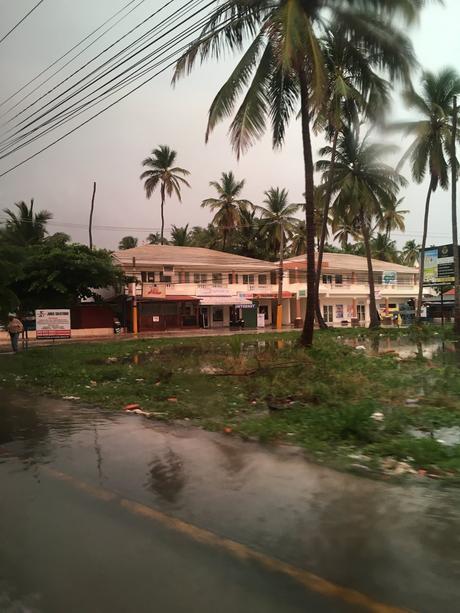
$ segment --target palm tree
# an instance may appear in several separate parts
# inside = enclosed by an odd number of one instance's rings
[[[402,262],[406,265],[412,267],[416,264],[419,259],[419,257],[421,246],[414,240],[410,240],[405,243],[402,249],[401,255],[402,257]]]
[[[237,181],[232,171],[227,173],[223,172],[219,181],[211,181],[209,185],[216,190],[218,197],[205,199],[202,203],[201,207],[208,207],[215,213],[212,222],[222,232],[223,240],[223,250],[226,250],[228,234],[241,224],[242,219],[241,214],[242,210],[252,207],[252,203],[239,197],[245,185],[245,180]]]
[[[265,259],[269,258],[265,243],[263,239],[262,222],[256,215],[255,209],[241,209],[241,222],[234,239],[232,251],[236,254],[259,259]]]
[[[452,139],[452,122],[451,105],[454,96],[460,93],[460,78],[456,71],[446,67],[437,74],[430,72],[425,72],[422,79],[421,94],[412,89],[405,93],[405,100],[409,107],[414,109],[424,118],[412,121],[396,123],[393,127],[401,128],[408,135],[413,135],[415,138],[401,160],[400,166],[410,159],[412,177],[418,183],[422,183],[428,173],[429,180],[426,198],[421,252],[424,252],[426,245],[431,197],[438,187],[447,190],[449,185],[449,167],[451,155]],[[420,275],[416,317],[420,320],[423,294],[424,258],[420,257]]]
[[[15,204],[17,211],[8,208],[4,210],[6,217],[4,238],[12,244],[19,246],[26,246],[36,244],[42,242],[48,233],[46,227],[47,222],[51,220],[53,216],[49,211],[45,210],[34,213],[34,199],[31,199],[29,207],[23,200]]]
[[[306,205],[305,210],[307,237],[307,309],[301,341],[304,346],[311,346],[313,338],[315,294],[314,169],[311,142],[311,123],[314,112],[320,108],[326,91],[327,71],[319,39],[326,32],[334,28],[332,24],[340,24],[340,31],[344,37],[349,37],[355,47],[366,47],[382,67],[391,66],[390,77],[407,76],[414,57],[409,39],[395,27],[396,17],[400,16],[409,21],[417,16],[425,0],[394,0],[384,3],[380,0],[316,0],[308,2],[301,0],[228,0],[218,5],[207,21],[200,35],[178,62],[174,80],[184,73],[190,72],[197,60],[204,60],[211,56],[219,58],[224,50],[245,53],[227,81],[219,91],[210,108],[206,138],[219,122],[233,114],[238,98],[246,92],[230,126],[231,142],[238,156],[264,134],[268,120],[272,128],[274,147],[283,145],[288,121],[298,113],[299,101],[303,146]]]
[[[217,250],[220,240],[220,234],[217,229],[214,225],[210,223],[206,228],[199,226],[194,226],[190,232],[190,245],[195,247],[199,247]]]
[[[120,241],[118,246],[119,250],[124,250],[131,249],[137,247],[138,243],[138,239],[132,236],[124,236]]]
[[[405,217],[409,212],[409,210],[402,210],[398,208],[405,198],[400,198],[388,203],[383,212],[381,221],[378,226],[380,230],[384,231],[388,239],[392,231],[397,230],[401,232],[405,232]]]
[[[376,305],[371,243],[371,234],[375,221],[379,222],[387,205],[395,199],[401,186],[407,185],[405,179],[397,171],[380,161],[382,157],[394,151],[393,147],[369,143],[367,136],[361,142],[356,131],[344,130],[338,139],[336,163],[331,170],[330,147],[322,148],[322,154],[328,155],[328,159],[319,161],[317,167],[326,173],[331,172],[334,200],[332,205],[336,218],[343,218],[347,224],[359,231],[364,244],[367,261],[370,298],[370,328],[379,327],[379,317]]]
[[[161,236],[159,232],[154,232],[156,233],[151,233],[147,236],[146,240],[147,244],[154,245],[162,244],[161,243]],[[165,240],[167,239],[163,239],[164,244],[166,244],[169,242]]]
[[[161,145],[152,151],[151,156],[143,160],[142,165],[148,169],[141,174],[140,179],[145,180],[144,187],[146,194],[149,199],[157,187],[160,186],[161,202],[161,226],[160,241],[163,246],[164,243],[164,206],[166,194],[170,198],[174,192],[181,203],[181,186],[191,187],[184,177],[190,174],[188,170],[180,167],[174,166],[177,156],[177,152],[164,145]]]
[[[286,189],[272,188],[264,192],[265,198],[264,203],[266,206],[257,206],[256,210],[260,212],[262,220],[262,227],[270,244],[275,252],[278,253],[279,261],[277,308],[277,315],[278,321],[282,321],[282,299],[284,267],[284,254],[287,235],[292,232],[298,220],[294,215],[301,205],[297,204],[288,204],[288,192]]]
[[[386,233],[379,233],[370,240],[372,257],[379,260],[396,263],[398,262],[399,256],[395,241],[390,239]]]
[[[187,225],[183,227],[179,227],[172,224],[171,231],[171,244],[177,246],[190,246],[190,234],[188,230],[190,224],[185,224]]]
[[[305,221],[299,219],[295,224],[290,235],[290,252],[293,257],[305,254],[306,250],[306,226]]]

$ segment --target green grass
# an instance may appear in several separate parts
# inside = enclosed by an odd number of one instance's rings
[[[337,340],[337,336],[353,338],[363,334],[362,330],[328,330],[317,334],[313,350],[306,351],[297,345],[298,333],[183,339],[162,339],[64,345],[33,349],[15,356],[0,356],[0,385],[7,387],[30,388],[56,396],[78,396],[83,402],[119,410],[129,403],[139,403],[144,410],[153,412],[158,419],[173,420],[187,419],[204,428],[220,431],[230,428],[234,433],[266,442],[285,441],[304,447],[315,459],[345,468],[357,462],[354,458],[359,453],[371,468],[378,467],[381,459],[390,456],[444,476],[460,476],[460,446],[446,447],[431,436],[438,428],[460,426],[460,380],[458,367],[453,360],[426,360],[419,357],[401,361],[393,354],[368,356]],[[366,335],[372,340],[403,335],[407,342],[420,342],[441,331],[414,328],[406,331],[388,330]],[[416,438],[410,434],[413,427],[426,434],[426,438]],[[378,423],[372,418],[373,412],[383,412],[384,420]],[[418,405],[406,405],[407,398],[420,398]]]

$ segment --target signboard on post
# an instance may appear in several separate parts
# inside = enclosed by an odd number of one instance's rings
[[[453,244],[439,246],[426,249],[422,254],[424,261],[424,269],[423,286],[434,286],[451,285],[455,283],[454,259]]]
[[[36,339],[54,339],[71,338],[71,328],[70,309],[50,309],[46,310],[36,310]]]

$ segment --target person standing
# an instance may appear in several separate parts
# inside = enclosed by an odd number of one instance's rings
[[[23,325],[21,321],[16,317],[14,315],[10,315],[8,324],[7,329],[10,335],[11,342],[12,348],[15,353],[18,352],[18,348],[19,334],[23,332]]]

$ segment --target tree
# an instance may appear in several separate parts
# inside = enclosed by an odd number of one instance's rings
[[[263,237],[262,227],[263,221],[256,216],[256,211],[245,208],[241,210],[241,219],[240,225],[234,234],[234,238],[232,246],[232,252],[244,256],[259,259],[270,259],[266,244]]]
[[[299,219],[295,224],[292,229],[290,236],[290,252],[292,256],[299,256],[305,254],[306,250],[306,226],[305,221]]]
[[[382,219],[378,226],[380,230],[384,231],[388,239],[392,231],[397,230],[401,232],[405,232],[405,217],[409,212],[409,210],[402,210],[398,208],[405,198],[402,198],[388,203],[383,212]]]
[[[421,247],[415,240],[410,240],[405,243],[402,249],[401,256],[403,264],[412,267],[416,264],[419,258],[420,251]]]
[[[386,233],[379,233],[374,237],[372,238],[370,242],[372,257],[376,259],[389,262],[398,263],[399,256],[395,241],[390,239]]]
[[[268,120],[272,126],[273,145],[277,147],[283,145],[288,121],[298,114],[299,100],[303,146],[305,189],[305,216],[307,236],[307,309],[301,341],[304,346],[311,346],[313,340],[315,289],[314,169],[311,143],[311,123],[314,113],[320,108],[325,95],[327,71],[319,40],[322,34],[332,29],[333,23],[338,23],[344,36],[348,37],[355,47],[365,46],[374,57],[387,59],[384,65],[391,65],[391,76],[407,75],[413,58],[412,46],[406,36],[395,28],[395,16],[402,16],[406,21],[415,18],[424,2],[420,0],[393,0],[385,3],[380,0],[328,0],[309,2],[298,0],[229,0],[217,6],[207,21],[201,33],[177,64],[175,78],[191,70],[197,60],[204,60],[211,56],[219,58],[225,49],[231,52],[244,52],[242,58],[215,98],[210,108],[206,138],[218,123],[233,114],[237,101],[244,92],[243,100],[230,125],[231,142],[238,156],[264,134]]]
[[[16,277],[8,288],[17,296],[23,311],[30,311],[38,308],[69,307],[77,303],[83,298],[97,297],[94,290],[111,286],[116,286],[121,283],[123,276],[121,269],[115,266],[110,252],[99,249],[91,249],[85,245],[75,244],[44,242],[29,246],[24,251],[24,258]]]
[[[414,139],[402,158],[400,164],[401,168],[409,159],[413,179],[418,183],[422,183],[428,174],[429,180],[425,204],[424,220],[421,251],[425,250],[427,237],[431,197],[438,187],[447,190],[449,185],[449,168],[452,145],[451,106],[453,97],[460,92],[460,78],[456,71],[450,68],[445,68],[437,74],[430,72],[425,72],[422,79],[421,94],[412,89],[405,93],[406,104],[421,115],[421,119],[393,124],[394,128],[402,129],[407,135],[413,135]],[[420,320],[423,295],[424,258],[420,257],[420,275],[417,305],[416,318]]]
[[[39,243],[44,239],[47,234],[46,223],[54,217],[49,211],[45,210],[34,213],[34,199],[31,200],[29,207],[23,200],[15,204],[17,211],[8,208],[3,210],[7,217],[5,224],[5,232],[4,239],[13,244],[20,246],[25,246]]]
[[[118,246],[119,250],[124,250],[131,249],[137,247],[138,243],[138,239],[132,236],[124,236],[120,241]]]
[[[245,184],[245,180],[237,181],[232,171],[227,173],[223,172],[219,181],[211,181],[209,185],[215,189],[217,193],[218,198],[208,198],[203,201],[201,206],[210,208],[215,214],[212,221],[222,233],[223,239],[223,250],[226,250],[228,234],[235,230],[241,223],[243,210],[252,207],[252,203],[250,201],[240,198],[240,196]]]
[[[386,155],[394,151],[393,147],[370,143],[367,137],[360,141],[358,132],[344,129],[338,140],[336,161],[333,168],[330,159],[330,147],[323,148],[321,152],[329,158],[318,162],[317,167],[326,173],[331,173],[332,189],[334,200],[332,205],[336,218],[342,218],[345,224],[351,227],[362,236],[367,261],[370,304],[370,328],[379,327],[379,317],[376,304],[371,242],[371,233],[375,223],[381,222],[385,208],[395,200],[401,186],[407,185],[404,177],[380,160]]]
[[[160,243],[164,245],[164,206],[166,194],[170,198],[174,193],[181,203],[181,187],[184,185],[190,188],[190,185],[184,177],[190,174],[188,170],[174,165],[177,157],[177,152],[164,145],[161,145],[152,151],[151,156],[143,160],[142,165],[148,169],[141,174],[140,179],[144,181],[144,187],[148,200],[157,187],[160,186],[161,204],[161,224]]]
[[[285,188],[273,187],[264,192],[265,196],[264,204],[267,206],[257,206],[256,210],[260,212],[262,220],[262,230],[265,234],[270,245],[279,258],[277,309],[277,318],[282,318],[282,301],[284,266],[284,255],[287,235],[292,232],[298,220],[294,216],[295,212],[299,209],[300,204],[288,204],[288,192]]]
[[[185,224],[187,225],[183,227],[178,227],[172,224],[171,235],[171,244],[177,246],[190,246],[190,234],[188,230],[189,224]]]
[[[208,224],[206,228],[199,226],[194,226],[190,232],[190,246],[205,248],[218,250],[221,237],[220,233],[216,227],[212,224]]]
[[[159,232],[155,232],[157,233],[151,233],[147,236],[146,241],[148,244],[153,245],[161,244],[161,236]],[[164,243],[168,244],[167,243],[167,242],[164,238]]]

